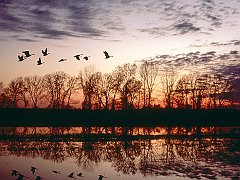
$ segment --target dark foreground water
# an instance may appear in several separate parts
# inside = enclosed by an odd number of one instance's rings
[[[0,129],[0,180],[25,179],[35,179],[39,176],[49,180],[80,179],[97,180],[99,175],[103,175],[105,180],[113,180],[124,179],[128,180],[153,179],[215,179],[240,179],[240,127],[194,127],[190,128],[180,127],[160,127],[146,128],[136,127],[132,128],[126,127],[64,127],[60,128],[48,127],[6,127]],[[32,166],[38,168],[34,173],[30,170]],[[17,176],[12,175],[12,170],[18,171]],[[76,175],[81,172],[82,178]],[[29,178],[21,178],[20,174]],[[73,176],[67,177],[73,172]],[[55,173],[52,171],[58,171],[59,173]]]

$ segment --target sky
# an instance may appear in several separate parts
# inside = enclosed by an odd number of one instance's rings
[[[0,81],[7,83],[18,76],[41,75],[58,71],[63,71],[71,75],[78,75],[79,71],[88,65],[94,65],[97,71],[109,73],[118,66],[127,63],[139,63],[145,60],[157,62],[161,67],[168,68],[174,67],[180,69],[190,71],[212,71],[240,79],[240,73],[240,0],[134,0],[73,0],[69,1],[61,0],[0,0],[0,7]],[[25,49],[36,54],[19,63],[18,57]],[[89,57],[88,61],[83,60],[77,61],[73,56],[81,53]],[[50,55],[43,57],[41,51],[47,47]],[[103,51],[107,51],[113,57],[106,60]],[[37,66],[37,61],[40,56],[44,64]],[[67,58],[65,62],[57,62],[62,58]]]

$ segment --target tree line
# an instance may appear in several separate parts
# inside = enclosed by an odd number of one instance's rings
[[[234,105],[233,93],[234,87],[230,80],[220,74],[206,74],[194,73],[182,75],[175,70],[171,69],[162,71],[157,64],[145,61],[139,65],[127,63],[117,67],[110,73],[97,72],[93,66],[88,66],[81,70],[77,76],[71,76],[64,72],[60,71],[41,76],[33,75],[35,76],[18,77],[14,79],[6,86],[0,81],[0,108],[17,108],[21,107],[28,108],[43,108],[64,109],[68,108],[95,109],[117,110],[121,109],[126,110],[148,108],[188,108],[193,109],[230,107]]]

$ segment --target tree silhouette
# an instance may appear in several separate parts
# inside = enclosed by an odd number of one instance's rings
[[[212,75],[208,76],[209,81],[208,85],[209,101],[209,107],[212,101],[213,105],[213,108],[222,107],[225,100],[228,100],[231,95],[231,90],[232,92],[233,87],[229,81],[221,75],[219,74],[215,75]]]
[[[94,100],[95,92],[95,87],[97,83],[98,79],[97,80],[98,75],[96,74],[93,66],[88,66],[84,68],[83,71],[80,71],[78,77],[80,86],[83,92],[84,99],[82,107],[84,109],[92,109],[92,105],[93,105],[92,101]]]
[[[162,89],[164,96],[165,101],[166,103],[166,107],[168,108],[172,108],[173,106],[173,98],[176,82],[177,78],[177,74],[172,68],[171,70],[165,71],[165,72],[162,76]]]
[[[154,88],[156,84],[156,82],[158,75],[158,68],[156,64],[148,62],[143,62],[140,66],[139,72],[141,79],[141,81],[143,85],[142,88],[143,86],[143,107],[147,107],[146,106],[150,107],[152,95]]]
[[[43,89],[44,82],[42,77],[38,76],[28,76],[24,78],[24,82],[25,82],[26,89],[30,97],[33,104],[33,108],[37,108],[38,106],[38,101],[42,99],[44,94],[44,87]]]
[[[97,83],[94,89],[95,89],[95,93],[98,99],[100,105],[103,106],[104,109],[109,109],[111,95],[114,90],[115,83],[114,82],[113,76],[110,74],[103,74],[99,72],[97,74],[96,72]]]
[[[8,99],[9,97],[9,100],[13,103],[13,107],[15,108],[18,107],[18,102],[22,100],[24,103],[24,107],[26,107],[28,102],[27,103],[26,94],[26,89],[24,85],[24,82],[22,77],[19,77],[15,79],[10,82],[7,88],[5,88],[5,94]]]
[[[136,79],[137,67],[137,65],[136,64],[132,64],[132,65],[128,63],[129,64],[125,64],[122,66],[118,66],[115,71],[116,75],[115,77],[118,77],[119,81],[117,82],[122,82],[118,84],[118,90],[120,94],[120,97],[122,105],[122,109],[132,109],[134,100],[136,97],[137,92],[140,90],[141,86],[141,82]]]
[[[51,108],[60,109],[65,108],[70,106],[70,103],[71,97],[73,93],[77,88],[77,81],[75,77],[72,77],[63,72],[60,71],[55,73],[45,75],[43,78],[44,80],[45,98],[49,103],[49,107]]]
[[[100,72],[96,72],[93,66],[88,66],[81,70],[76,78],[60,71],[42,76],[35,76],[19,77],[14,79],[5,87],[0,82],[0,107],[5,108],[10,107],[14,108],[23,107],[32,107],[34,108],[43,107],[59,109],[78,107],[77,105],[82,100],[82,109],[112,109],[114,110],[119,109],[130,110],[128,109],[153,108],[160,107],[164,102],[166,108],[192,108],[192,109],[229,107],[239,103],[234,100],[234,92],[238,91],[237,83],[227,76],[219,74],[208,74],[194,73],[182,75],[173,69],[163,70],[161,74],[159,65],[152,62],[145,61],[139,65],[127,63],[117,67],[110,73],[104,74]],[[152,106],[153,101],[162,103]],[[161,82],[158,85],[158,79]],[[157,92],[161,92],[160,96]]]

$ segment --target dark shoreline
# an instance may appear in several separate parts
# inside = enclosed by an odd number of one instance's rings
[[[0,126],[3,127],[32,126],[49,126],[60,127],[67,126],[65,127],[76,126],[103,126],[107,127],[116,126],[141,126],[145,127],[160,126],[240,126],[240,110],[232,109],[212,109],[208,110],[204,109],[200,110],[172,109],[159,109],[137,110],[130,110],[126,111],[122,110],[111,111],[101,110],[79,110],[63,109],[59,110],[55,109],[0,109]]]

